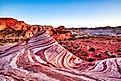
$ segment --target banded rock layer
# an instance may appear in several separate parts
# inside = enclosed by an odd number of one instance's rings
[[[121,58],[106,59],[101,61],[98,61],[94,63],[89,63],[82,60],[71,53],[65,49],[60,45],[51,37],[48,34],[44,33],[41,32],[33,36],[29,41],[21,43],[16,45],[10,46],[4,46],[0,47],[0,81],[121,81]]]

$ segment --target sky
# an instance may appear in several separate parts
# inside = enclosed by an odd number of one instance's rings
[[[64,26],[69,28],[70,27],[90,27],[107,26],[117,26],[121,25],[121,0],[0,0],[0,17],[11,17],[21,21],[24,21],[29,24],[47,25],[51,25],[55,27],[57,27],[61,25],[65,25]]]

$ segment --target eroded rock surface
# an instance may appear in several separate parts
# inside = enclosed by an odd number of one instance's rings
[[[13,18],[0,18],[0,47],[1,45],[16,43],[28,40],[28,39],[38,32],[46,31],[46,33],[47,33],[52,36],[52,37],[58,41],[72,38],[72,33],[63,26],[59,26],[58,28],[55,28],[51,26],[47,25],[42,25],[44,26],[40,25],[33,25],[27,24],[23,21],[19,21]]]
[[[48,34],[44,33],[41,32],[36,34],[26,42],[21,43],[16,45],[10,46],[2,46],[0,50],[0,81],[120,81],[121,79],[121,58],[115,58],[107,59],[90,63],[91,62],[86,62],[77,57],[68,51],[59,44],[51,37]]]

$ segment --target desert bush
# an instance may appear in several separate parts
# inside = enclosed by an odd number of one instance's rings
[[[93,47],[92,47],[87,51],[90,51],[95,52],[95,48]]]
[[[118,49],[117,52],[121,52],[121,49]]]

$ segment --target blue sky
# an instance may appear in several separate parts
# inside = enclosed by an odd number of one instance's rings
[[[64,25],[67,27],[87,27],[104,26],[116,26],[121,25],[121,0],[0,0],[0,17],[11,17],[15,18],[19,20],[23,20],[28,23],[31,24],[47,25],[51,25],[56,27],[60,25]]]

